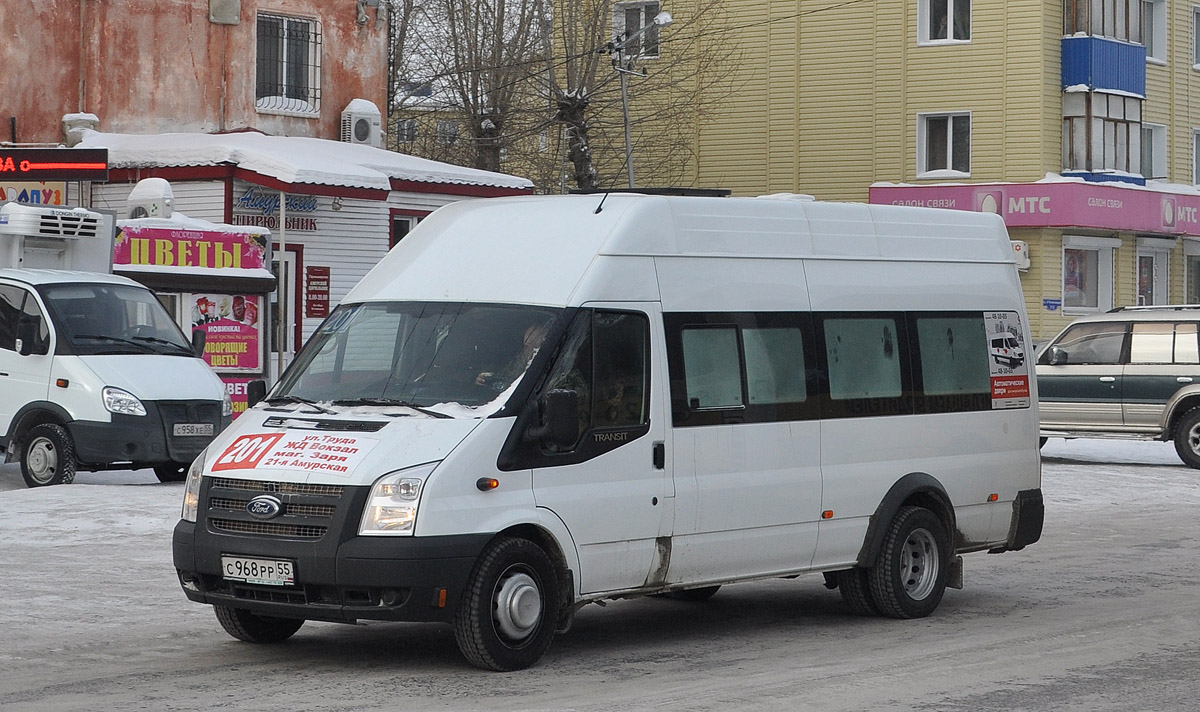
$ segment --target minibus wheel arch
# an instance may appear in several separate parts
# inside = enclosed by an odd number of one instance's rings
[[[566,633],[571,626],[577,608],[574,604],[574,595],[575,587],[573,573],[569,566],[566,556],[553,535],[544,529],[532,524],[516,525],[497,533],[496,538],[521,538],[529,540],[536,544],[545,552],[552,562],[558,581],[558,589],[560,594],[559,617],[556,627],[556,633]]]
[[[865,569],[873,566],[883,545],[889,525],[903,506],[921,507],[929,510],[941,521],[950,540],[949,556],[956,550],[960,538],[957,531],[953,505],[944,488],[938,480],[929,474],[917,472],[906,475],[898,480],[884,496],[870,520],[862,547],[857,558],[857,565]]]

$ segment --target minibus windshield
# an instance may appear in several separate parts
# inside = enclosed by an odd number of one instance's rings
[[[304,399],[311,402],[338,405],[401,405],[420,409],[440,404],[456,404],[471,407],[492,403],[520,379],[543,342],[550,323],[561,310],[540,307],[476,303],[392,302],[344,305],[335,310],[311,338],[268,400]]]
[[[192,348],[178,326],[152,292],[143,288],[117,284],[64,283],[44,285],[39,290],[57,326],[60,337],[58,351],[79,355],[114,355],[163,354],[193,357]]]

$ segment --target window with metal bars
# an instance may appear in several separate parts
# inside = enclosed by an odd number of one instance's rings
[[[320,111],[320,88],[321,32],[318,24],[311,20],[260,13],[257,18],[256,104],[259,110],[316,114]]]

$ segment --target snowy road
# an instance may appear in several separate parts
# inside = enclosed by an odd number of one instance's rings
[[[966,556],[966,589],[948,592],[934,617],[907,622],[849,616],[818,576],[729,586],[704,605],[649,598],[583,609],[572,632],[558,637],[547,656],[531,670],[508,674],[478,672],[459,658],[449,629],[427,625],[373,624],[353,627],[310,623],[282,647],[256,647],[236,642],[221,631],[209,607],[186,601],[171,568],[170,533],[178,514],[182,485],[159,485],[150,471],[80,475],[75,485],[28,491],[14,465],[0,466],[0,710],[605,710],[1193,710],[1200,706],[1200,473],[1181,466],[1169,445],[1052,440],[1043,452],[1047,523],[1042,541],[1020,553]]]

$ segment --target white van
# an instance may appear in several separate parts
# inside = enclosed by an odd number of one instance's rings
[[[1011,330],[1028,349],[1025,307],[1005,228],[997,215],[790,199],[711,198],[618,194],[463,201],[437,210],[369,273],[324,322],[271,393],[216,439],[189,470],[181,522],[174,532],[174,562],[187,597],[211,605],[231,636],[258,644],[284,641],[309,620],[441,621],[452,625],[464,657],[484,669],[515,670],[534,664],[584,603],[651,594],[701,601],[729,583],[821,571],[855,612],[913,619],[933,612],[947,587],[962,586],[961,552],[1018,550],[1039,539],[1043,522],[1036,395],[1027,367],[999,368],[989,356],[989,334]]]
[[[19,459],[25,483],[31,487],[73,482],[76,471],[152,467],[161,481],[183,481],[188,465],[232,418],[232,404],[220,379],[197,354],[203,342],[190,343],[151,290],[125,277],[73,269],[27,268],[31,265],[68,265],[92,262],[102,270],[111,265],[111,222],[105,236],[100,214],[84,210],[37,208],[8,204],[0,208],[0,267],[0,298],[0,447],[8,463]]]

